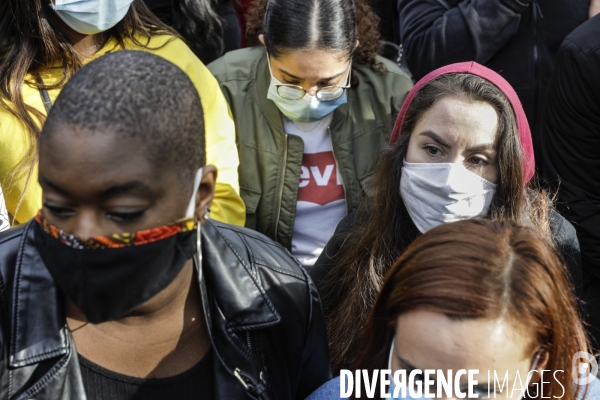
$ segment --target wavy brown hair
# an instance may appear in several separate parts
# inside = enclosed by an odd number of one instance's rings
[[[35,0],[1,0],[0,5],[0,107],[4,107],[22,123],[28,133],[31,145],[23,159],[1,184],[9,192],[12,188],[8,182],[27,176],[26,189],[30,181],[33,168],[37,161],[37,143],[45,117],[44,113],[25,103],[22,94],[23,85],[27,84],[39,89],[53,89],[62,87],[81,67],[83,61],[74,49],[66,35],[56,24],[57,18],[53,18],[54,11],[49,6],[49,1]],[[147,42],[140,41],[136,34],[143,39],[149,39],[152,35],[163,34],[178,36],[174,30],[161,22],[153,15],[142,0],[134,0],[126,16],[114,27],[107,31],[108,35],[116,39],[122,47],[126,39],[142,47],[147,47]],[[61,81],[55,85],[44,85],[35,81],[26,80],[27,75],[41,72],[56,64],[61,64],[63,77]],[[24,190],[17,205],[17,209],[25,194]],[[16,214],[16,210],[12,210],[13,219]]]
[[[339,42],[324,43],[319,48],[342,50],[348,51],[353,61],[369,66],[376,72],[384,72],[386,67],[375,59],[380,51],[379,34],[378,29],[379,19],[365,0],[255,0],[247,12],[246,33],[246,43],[250,46],[261,45],[257,37],[261,34],[265,34],[265,39],[269,48],[269,42],[277,41],[269,52],[274,55],[286,50],[303,48],[308,42],[304,37],[310,36],[308,32],[311,18],[316,14],[320,20],[319,28],[323,31],[329,29],[335,30],[338,25],[347,25],[346,29],[339,29]],[[276,12],[267,20],[267,10],[281,8],[281,12]],[[265,26],[271,24],[272,37],[265,33]],[[321,9],[328,7],[332,9],[325,12]],[[287,30],[291,33],[287,36],[282,30]],[[360,45],[354,48],[357,39]]]
[[[415,310],[426,310],[443,314],[452,319],[460,320],[469,319],[506,320],[530,338],[526,356],[532,359],[541,351],[548,364],[543,369],[556,372],[556,378],[543,387],[543,396],[576,400],[579,388],[572,384],[572,356],[579,351],[590,352],[590,344],[578,312],[576,300],[572,292],[565,267],[556,255],[551,244],[530,228],[521,227],[510,221],[497,221],[473,219],[442,225],[417,238],[389,270],[359,342],[356,369],[385,369],[398,317],[404,313]]]
[[[412,131],[421,116],[443,96],[461,96],[473,101],[482,101],[491,104],[498,114],[498,130],[496,140],[496,147],[499,163],[499,182],[490,207],[489,218],[515,221],[525,226],[532,226],[547,239],[551,238],[549,218],[551,203],[546,192],[529,187],[523,187],[522,170],[522,153],[515,115],[510,102],[500,89],[486,79],[470,74],[455,73],[443,75],[431,81],[417,92],[408,109],[400,138],[392,146],[382,153],[374,174],[370,189],[372,196],[365,199],[357,211],[354,226],[337,254],[338,260],[326,279],[325,285],[332,290],[325,290],[325,300],[329,305],[326,316],[332,366],[334,370],[348,366],[357,350],[357,328],[364,326],[388,269],[419,233],[406,210],[399,191],[403,164]]]

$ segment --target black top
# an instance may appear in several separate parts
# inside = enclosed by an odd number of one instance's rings
[[[211,349],[202,360],[189,370],[178,375],[166,378],[150,379],[145,379],[127,376],[106,369],[90,361],[79,355],[79,362],[81,370],[81,374],[88,400],[131,400],[135,399],[154,400],[174,399],[183,400],[189,399],[200,400],[214,400],[213,380],[212,351]]]

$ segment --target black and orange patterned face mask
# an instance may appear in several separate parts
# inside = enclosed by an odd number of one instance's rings
[[[48,223],[40,211],[36,217],[35,232],[36,246],[41,257],[58,286],[64,293],[84,314],[91,323],[99,323],[119,318],[132,311],[167,287],[176,278],[183,266],[196,253],[197,222],[191,217],[182,219],[171,224],[136,232],[86,238],[79,238]]]
[[[40,209],[35,218],[44,231],[54,238],[59,240],[64,244],[71,247],[79,249],[111,249],[142,245],[155,242],[172,236],[177,234],[191,231],[196,229],[197,225],[194,217],[189,217],[181,219],[172,224],[140,231],[133,233],[124,233],[86,238],[78,238],[71,234],[66,233],[61,229],[55,226],[49,224],[42,214]]]

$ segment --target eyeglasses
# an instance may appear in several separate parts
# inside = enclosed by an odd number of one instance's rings
[[[324,87],[315,91],[315,95],[319,101],[332,101],[342,96],[345,90],[351,87],[351,70],[352,62],[350,62],[348,69],[346,82],[347,84],[343,86],[336,85],[332,85]],[[273,84],[277,89],[278,94],[283,98],[289,100],[298,100],[303,98],[308,92],[300,86],[288,84]],[[276,79],[273,75],[269,60],[269,56],[267,53],[267,59],[271,76],[275,81]]]

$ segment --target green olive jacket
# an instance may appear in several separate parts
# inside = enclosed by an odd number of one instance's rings
[[[246,227],[257,230],[290,249],[291,245],[303,154],[304,144],[300,136],[285,133],[280,111],[272,100],[267,99],[270,78],[265,49],[261,46],[230,52],[207,66],[215,76],[231,109],[236,127],[236,140],[240,159],[239,174],[241,196],[246,206]],[[388,71],[381,73],[375,72],[370,67],[356,63],[352,67],[352,86],[347,92],[347,103],[335,110],[329,128],[335,158],[343,181],[348,213],[357,208],[366,192],[380,152],[386,148],[395,119],[412,84],[411,79],[392,62],[382,58],[378,58]]]

